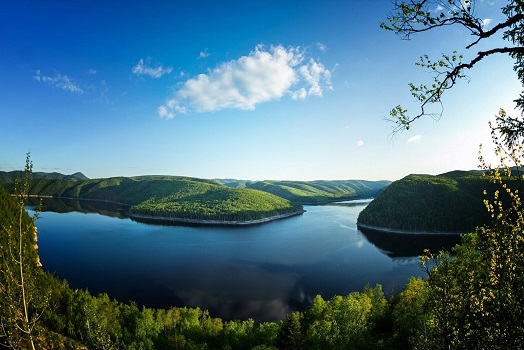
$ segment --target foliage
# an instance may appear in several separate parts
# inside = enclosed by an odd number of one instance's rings
[[[402,1],[394,0],[394,11],[388,16],[388,23],[382,23],[380,27],[394,32],[404,39],[409,39],[412,35],[448,26],[460,26],[472,35],[472,41],[465,48],[470,49],[481,42],[486,42],[491,38],[500,34],[508,42],[508,46],[496,47],[483,51],[479,51],[468,60],[464,60],[464,56],[455,51],[450,54],[443,54],[440,59],[434,60],[425,55],[421,57],[417,65],[432,73],[433,77],[431,83],[417,85],[410,83],[411,92],[420,105],[420,111],[411,116],[407,110],[398,105],[391,110],[390,115],[396,123],[395,131],[409,129],[413,122],[422,117],[429,116],[437,119],[443,114],[442,97],[446,90],[453,88],[461,79],[469,79],[465,72],[472,68],[480,61],[495,54],[508,54],[515,60],[514,69],[520,81],[524,83],[524,16],[522,12],[524,5],[523,0],[510,0],[501,10],[504,19],[488,28],[482,18],[477,15],[477,7],[484,5],[482,1],[468,0],[420,0]],[[510,139],[524,135],[524,124],[522,119],[513,118],[500,125],[506,137]],[[515,101],[522,112],[524,112],[524,94],[521,94]]]
[[[125,304],[109,299],[107,295],[101,294],[95,297],[82,290],[71,290],[66,283],[51,278],[54,293],[51,299],[52,308],[47,311],[42,320],[47,330],[64,336],[70,343],[77,342],[91,349],[281,349],[388,349],[393,330],[390,326],[384,332],[383,321],[389,318],[389,304],[378,285],[374,288],[366,287],[362,293],[354,292],[345,297],[337,296],[326,302],[320,296],[316,297],[313,306],[306,312],[292,312],[282,321],[278,323],[272,322],[255,325],[253,320],[242,321],[238,320],[226,321],[211,317],[207,311],[203,311],[198,308],[171,308],[166,310],[145,308],[139,308],[134,304]]]
[[[508,184],[508,179],[515,178],[509,165],[519,173],[524,157],[524,150],[520,143],[514,142],[509,143],[498,132],[500,125],[494,125],[491,130],[496,154],[501,161],[494,168],[480,157],[483,169],[490,169],[486,176],[498,188],[493,192],[485,191],[486,196],[493,196],[493,200],[485,199],[485,205],[493,220],[492,224],[477,228],[475,234],[464,235],[462,244],[454,248],[455,258],[451,258],[449,253],[444,252],[434,255],[427,252],[421,260],[428,273],[427,319],[424,325],[425,333],[419,335],[415,348],[432,349],[456,348],[471,349],[519,349],[524,347],[524,222],[522,202],[520,196],[522,192],[521,175],[517,176],[516,183]],[[505,111],[500,111],[498,118],[505,118]],[[504,194],[510,200],[500,200]]]
[[[283,336],[279,339],[289,339],[288,343],[297,344],[294,334],[295,324],[300,322],[302,335],[300,345],[305,349],[359,349],[388,348],[392,330],[384,321],[390,318],[389,304],[385,298],[380,284],[374,288],[366,287],[362,293],[354,292],[346,296],[336,296],[326,302],[321,296],[317,296],[309,310],[304,313],[303,321],[291,315],[283,321],[282,331],[288,330],[287,338]],[[290,324],[287,328],[283,327],[286,323]]]
[[[392,306],[392,316],[393,327],[395,331],[392,343],[395,344],[395,348],[402,349],[411,348],[418,340],[420,336],[424,334],[425,325],[427,322],[427,314],[425,308],[429,294],[427,282],[421,278],[417,278],[411,277],[404,288],[404,290],[394,297],[391,302]]]

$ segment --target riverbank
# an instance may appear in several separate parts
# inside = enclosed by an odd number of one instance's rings
[[[131,219],[140,222],[156,224],[173,225],[184,225],[207,226],[242,226],[257,225],[273,221],[280,220],[291,217],[301,215],[306,211],[304,210],[271,216],[259,219],[242,221],[243,220],[212,220],[194,219],[170,217],[165,217],[134,214],[132,213],[128,214]]]
[[[357,222],[357,228],[360,229],[362,228],[366,230],[382,233],[386,233],[404,235],[441,235],[454,236],[458,236],[466,232],[454,232],[432,231],[427,231],[405,230],[396,229],[380,227],[362,224]]]

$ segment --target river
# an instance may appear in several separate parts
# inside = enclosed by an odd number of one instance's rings
[[[87,288],[94,294],[105,292],[112,298],[125,302],[130,300],[149,307],[187,306],[208,309],[212,315],[226,320],[252,318],[257,322],[281,320],[288,312],[307,308],[318,293],[326,299],[360,290],[368,283],[372,286],[379,282],[387,294],[401,289],[409,277],[424,275],[415,252],[402,253],[402,242],[398,243],[399,251],[379,249],[380,242],[373,244],[356,228],[356,220],[360,211],[367,205],[367,201],[349,202],[341,205],[305,206],[306,214],[255,226],[243,227],[199,227],[150,225],[135,222],[121,214],[123,209],[106,205],[99,209],[94,202],[84,203],[45,199],[43,211],[37,221],[39,252],[43,268],[68,281],[72,288]]]

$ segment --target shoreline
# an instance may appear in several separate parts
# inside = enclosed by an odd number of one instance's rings
[[[388,233],[398,235],[419,235],[452,236],[456,236],[467,233],[465,232],[456,232],[434,231],[424,231],[404,230],[373,226],[369,225],[361,224],[357,222],[356,225],[358,229],[362,229],[381,233]]]
[[[127,214],[131,219],[139,222],[163,224],[173,225],[182,224],[202,226],[243,226],[256,225],[300,215],[307,211],[302,210],[300,211],[275,215],[259,219],[249,220],[244,221],[238,220],[216,220],[194,219],[170,217],[164,217],[135,214]]]

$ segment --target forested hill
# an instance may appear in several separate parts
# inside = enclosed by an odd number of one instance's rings
[[[360,214],[358,218],[357,224],[390,229],[408,231],[448,232],[472,232],[476,227],[490,222],[491,218],[483,202],[484,199],[492,199],[494,191],[500,187],[489,182],[488,178],[477,172],[455,171],[435,176],[429,175],[410,175],[400,180],[394,182],[376,197]],[[511,187],[518,184],[517,180],[507,180]],[[483,195],[483,190],[487,190],[488,196]]]
[[[264,192],[246,188],[242,189],[229,188],[213,180],[170,176],[142,176],[138,177],[121,177],[85,180],[59,179],[53,180],[37,178],[32,181],[29,191],[30,195],[99,200],[128,204],[132,206],[131,211],[134,215],[175,219],[229,221],[244,221],[257,220],[275,216],[302,213],[302,207],[277,196]],[[4,185],[12,192],[14,187],[11,182]]]
[[[337,201],[375,197],[381,191],[391,183],[391,181],[342,180],[338,180],[330,181],[326,180],[312,181],[237,181],[228,179],[226,180],[217,180],[228,186],[233,187],[243,187],[256,189],[271,193],[296,203],[305,204],[322,204]]]
[[[75,173],[70,175],[65,175],[60,173],[54,172],[50,173],[42,172],[33,172],[32,175],[33,179],[51,179],[74,180],[86,180],[88,179],[85,175],[80,172]],[[0,171],[0,183],[13,183],[16,178],[21,178],[23,174],[23,171],[14,171],[8,172]]]
[[[301,204],[320,204],[338,201],[373,197],[389,185],[390,181],[345,180],[335,181],[247,181],[230,179],[216,180],[171,176],[154,176],[120,177],[97,179],[89,179],[80,173],[65,175],[57,173],[34,173],[30,191],[30,195],[99,200],[121,203],[130,205],[132,215],[137,219],[159,218],[180,219],[184,222],[201,221],[253,221],[303,212]],[[0,172],[0,181],[12,192],[14,179],[23,173],[16,172]]]

